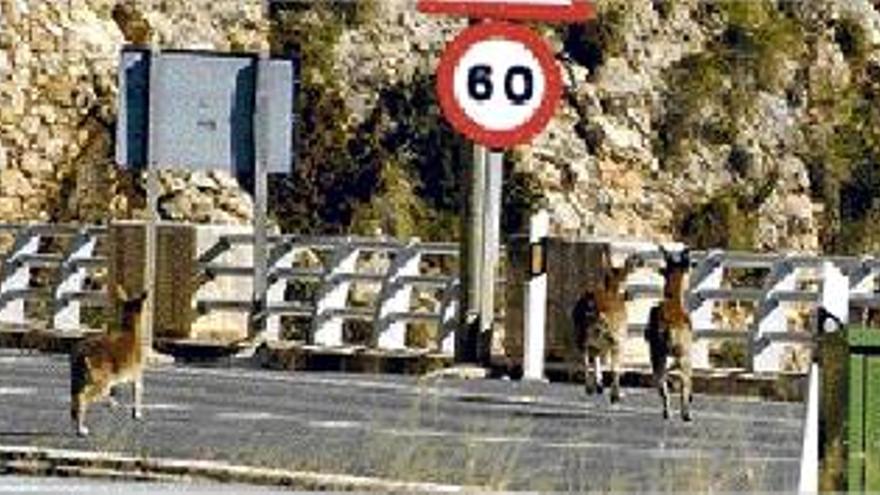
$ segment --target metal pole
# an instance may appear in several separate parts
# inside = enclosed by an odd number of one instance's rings
[[[480,269],[480,298],[478,303],[480,310],[480,333],[478,343],[478,357],[483,364],[488,365],[491,357],[491,345],[495,316],[495,299],[496,279],[500,247],[500,225],[502,194],[503,164],[503,151],[492,150],[487,152],[483,149],[486,155],[485,166],[485,190],[483,199],[482,244],[482,251]]]
[[[474,145],[472,166],[465,169],[465,181],[468,192],[462,227],[460,269],[462,304],[460,314],[461,321],[456,333],[455,356],[456,363],[474,364],[478,361],[477,342],[481,326],[480,319],[482,287],[480,285],[481,279],[483,220],[483,201],[485,188],[487,159],[485,147]]]
[[[268,54],[261,51],[256,70],[256,104],[253,118],[255,161],[254,168],[254,205],[253,228],[254,235],[253,252],[254,275],[253,280],[253,301],[249,332],[251,339],[264,332],[266,319],[266,298],[268,267],[267,262],[267,237],[266,228],[267,202],[268,138],[269,140],[268,123],[269,96],[268,85]]]
[[[803,435],[798,488],[798,493],[803,495],[819,493],[819,418],[820,414],[819,407],[819,395],[820,373],[818,362],[813,362],[810,367],[808,378],[808,390],[806,400],[806,413],[803,428]]]
[[[156,307],[156,267],[157,233],[159,185],[158,170],[159,165],[156,161],[158,140],[158,131],[156,127],[158,108],[161,103],[155,96],[160,79],[161,63],[160,50],[151,46],[149,63],[148,106],[148,134],[146,184],[147,208],[147,217],[145,237],[145,253],[144,284],[147,295],[142,316],[142,327],[141,344],[142,356],[146,357],[151,353],[154,331],[154,315]]]

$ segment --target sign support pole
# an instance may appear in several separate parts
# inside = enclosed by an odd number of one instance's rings
[[[486,156],[485,165],[485,176],[482,226],[483,230],[482,257],[480,279],[481,294],[479,303],[480,311],[480,334],[478,352],[479,359],[486,366],[490,365],[492,340],[495,316],[495,310],[496,280],[500,247],[500,228],[503,170],[503,151],[493,150],[483,149]]]
[[[158,200],[160,186],[158,174],[158,163],[156,163],[156,148],[158,144],[156,124],[158,112],[158,107],[161,103],[155,95],[160,80],[161,62],[160,52],[157,48],[151,47],[149,61],[150,65],[148,91],[148,126],[146,183],[147,215],[145,237],[145,250],[144,285],[147,295],[145,303],[145,309],[142,313],[141,355],[145,358],[151,354],[154,335],[154,328],[156,304],[156,271]]]
[[[461,244],[462,258],[461,276],[465,301],[461,315],[462,319],[456,338],[456,363],[490,365],[495,299],[495,284],[500,246],[500,224],[503,169],[503,152],[490,150],[481,145],[473,145],[473,166],[467,171],[468,203]]]
[[[486,157],[485,148],[479,145],[473,145],[473,162],[471,167],[466,168],[465,179],[468,194],[462,228],[460,276],[462,283],[462,292],[463,302],[460,314],[461,320],[456,334],[455,361],[460,364],[475,364],[478,358],[477,343],[481,326],[480,319],[482,288],[480,284],[482,280],[481,273],[483,236],[484,206],[483,202],[486,178]]]
[[[260,55],[256,72],[256,101],[253,126],[254,132],[254,197],[253,230],[254,235],[253,250],[253,265],[254,269],[252,314],[250,320],[249,337],[253,339],[265,331],[266,313],[267,308],[266,299],[268,267],[267,258],[267,237],[266,228],[268,183],[268,124],[269,92],[267,86],[268,55],[264,50]]]

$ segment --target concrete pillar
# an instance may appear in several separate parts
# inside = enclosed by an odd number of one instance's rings
[[[696,334],[703,330],[710,330],[714,328],[713,315],[715,307],[715,301],[711,299],[704,299],[700,297],[700,291],[706,289],[720,289],[724,275],[723,252],[719,251],[710,251],[701,261],[694,270],[691,277],[688,298],[688,304],[692,326],[695,333],[692,350],[692,364],[695,369],[710,369],[709,352],[709,339],[699,338]]]
[[[59,282],[54,289],[54,308],[53,325],[55,329],[76,331],[81,327],[80,310],[80,301],[68,299],[72,293],[81,291],[88,271],[76,262],[85,259],[90,258],[93,254],[96,243],[96,237],[85,232],[80,232],[73,240],[71,246],[66,253],[59,270]]]
[[[764,285],[764,297],[760,301],[750,342],[751,370],[755,372],[775,372],[779,371],[784,350],[786,344],[778,342],[770,342],[765,340],[773,335],[787,332],[787,304],[777,299],[774,295],[780,291],[790,291],[796,289],[796,270],[786,259],[777,262],[773,267]]]
[[[799,495],[819,494],[819,485],[818,480],[819,470],[819,366],[814,361],[810,367],[805,419],[803,429],[803,438],[798,489]]]
[[[842,273],[840,269],[830,261],[824,261],[822,265],[822,279],[820,296],[818,304],[836,317],[845,324],[849,321],[849,308],[850,282],[848,277]]]
[[[544,380],[544,373],[547,293],[546,254],[546,239],[549,234],[550,217],[546,210],[542,210],[531,216],[529,239],[530,243],[530,275],[525,288],[524,349],[523,366],[524,378],[532,380]]]
[[[394,313],[409,313],[411,296],[413,290],[412,285],[401,283],[401,277],[419,275],[421,256],[411,245],[397,252],[383,282],[377,307],[377,313],[375,321],[375,328],[378,339],[378,349],[397,350],[406,348],[405,342],[407,325],[407,321],[393,318]]]
[[[0,270],[0,323],[4,323],[16,325],[22,325],[26,323],[24,307],[24,300],[16,296],[15,292],[28,289],[30,280],[28,265],[21,262],[20,257],[29,254],[37,254],[39,247],[39,236],[35,235],[27,228],[23,228],[17,234],[13,244],[2,263],[2,270]]]
[[[440,330],[438,333],[438,344],[442,352],[446,354],[455,355],[455,347],[456,343],[455,332],[459,322],[460,298],[460,283],[453,278],[445,287],[440,308],[441,317]]]
[[[281,331],[281,316],[268,312],[273,305],[285,302],[285,292],[288,280],[285,278],[275,278],[267,274],[266,307],[267,314],[265,319],[264,336],[264,341],[275,342],[280,341]],[[275,245],[270,255],[269,268],[269,274],[273,270],[281,268],[290,268],[293,264],[297,255],[300,250],[294,247],[289,242],[284,242]]]
[[[360,250],[349,247],[346,242],[337,248],[332,257],[329,268],[326,272],[320,294],[316,301],[315,314],[313,321],[313,342],[318,345],[329,346],[339,346],[343,344],[343,317],[332,314],[336,311],[345,309],[351,285],[350,279],[338,280],[338,275],[344,273],[354,273]]]

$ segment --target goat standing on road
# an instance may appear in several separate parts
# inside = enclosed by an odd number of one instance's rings
[[[578,347],[584,352],[585,378],[585,387],[587,394],[603,394],[601,360],[610,356],[612,377],[611,403],[620,401],[620,370],[622,347],[627,335],[627,324],[625,282],[628,276],[637,266],[637,258],[633,256],[628,257],[623,267],[612,267],[607,251],[602,252],[602,268],[604,272],[601,285],[593,290],[585,291],[574,307],[572,315]]]
[[[134,403],[132,409],[132,415],[136,420],[141,418],[143,359],[141,347],[141,315],[146,297],[146,292],[130,299],[121,287],[117,287],[118,298],[122,301],[123,316],[120,331],[96,336],[80,342],[70,354],[71,413],[78,435],[87,436],[89,431],[85,424],[85,417],[89,404],[109,396],[112,387],[120,383],[131,382],[133,386]],[[111,396],[110,401],[115,404]]]
[[[691,323],[685,300],[685,292],[689,281],[690,261],[689,250],[686,248],[676,255],[669,253],[661,245],[659,248],[665,260],[665,265],[663,269],[664,283],[663,301],[651,309],[645,335],[650,347],[650,354],[654,380],[663,402],[663,417],[669,419],[668,358],[673,356],[681,377],[681,416],[684,421],[691,421],[690,404],[692,400],[692,372],[691,353],[693,336]]]

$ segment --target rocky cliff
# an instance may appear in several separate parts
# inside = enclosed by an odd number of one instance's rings
[[[113,155],[117,87],[116,72],[120,48],[126,43],[152,42],[170,48],[257,49],[266,44],[266,27],[260,2],[218,1],[179,2],[175,1],[119,2],[108,0],[0,0],[0,220],[71,220],[100,221],[107,218],[135,216],[144,204],[140,178],[115,169]],[[246,220],[250,215],[249,201],[227,177],[211,173],[190,178],[171,173],[163,176],[164,193],[161,205],[167,217],[221,222]]]
[[[571,236],[607,236],[655,239],[683,238],[700,245],[767,250],[873,249],[867,233],[880,212],[874,199],[874,156],[880,157],[880,144],[874,144],[873,98],[880,72],[880,14],[869,0],[756,1],[658,0],[648,1],[600,0],[598,20],[581,27],[535,26],[549,38],[561,57],[568,91],[554,121],[533,145],[511,152],[511,167],[531,185],[529,200],[510,203],[528,207],[539,195],[551,211],[555,232]],[[299,208],[281,209],[279,215],[315,215],[322,205],[338,206],[349,191],[356,199],[336,216],[340,229],[384,226],[391,218],[392,234],[416,234],[421,220],[444,218],[433,210],[454,210],[455,199],[430,198],[433,184],[456,179],[426,172],[439,145],[451,141],[447,133],[425,129],[438,119],[431,89],[433,71],[443,47],[467,22],[417,14],[412,0],[360,0],[357,18],[329,26],[336,8],[325,2],[306,2],[293,8],[294,21],[268,20],[259,1],[121,2],[94,0],[0,0],[0,219],[100,219],[109,203],[112,215],[125,216],[141,207],[140,181],[112,167],[116,59],[121,43],[153,41],[161,46],[227,49],[292,46],[304,51],[304,103],[314,103],[339,122],[304,122],[312,133],[298,140],[304,170],[286,187],[310,190],[277,195],[302,201]],[[166,174],[162,204],[166,216],[207,221],[240,221],[248,218],[250,205],[227,178],[214,173],[192,177]],[[344,169],[349,183],[324,173],[341,159],[357,164],[357,169]],[[435,160],[466,161],[466,150]],[[416,228],[397,225],[406,216]]]

